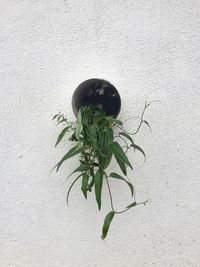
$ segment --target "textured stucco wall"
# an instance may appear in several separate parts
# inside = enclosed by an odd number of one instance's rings
[[[199,238],[200,220],[200,192],[199,187],[200,157],[200,121],[200,0],[182,0],[89,0],[84,1],[72,0],[0,0],[0,62],[1,66],[0,93],[0,163],[1,167],[0,176],[0,266],[23,266],[110,267],[173,266],[177,267],[200,266]],[[146,152],[148,161],[144,164],[141,154],[131,155],[134,165],[133,181],[136,188],[138,202],[150,198],[152,203],[144,207],[140,206],[123,215],[115,218],[106,241],[100,239],[102,222],[106,213],[110,210],[107,189],[103,194],[103,209],[99,214],[92,194],[86,202],[81,195],[78,183],[71,194],[71,205],[68,209],[65,201],[66,193],[69,184],[65,182],[66,175],[75,167],[75,159],[68,163],[57,173],[49,174],[52,167],[69,147],[69,143],[54,149],[55,138],[60,131],[51,120],[52,115],[59,111],[67,113],[72,119],[71,98],[73,91],[80,82],[90,77],[101,77],[107,79],[117,87],[122,97],[121,119],[140,114],[145,100],[161,99],[161,103],[155,103],[145,115],[154,130],[151,135],[145,126],[135,140]],[[124,205],[129,192],[123,193],[126,188],[119,188],[117,180],[113,185],[115,197],[119,207]],[[136,127],[134,122],[130,122],[129,129]]]

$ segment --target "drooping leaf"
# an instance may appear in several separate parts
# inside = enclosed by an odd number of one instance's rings
[[[101,197],[103,182],[103,173],[101,169],[98,169],[95,175],[95,192],[96,200],[98,205],[99,211],[101,208]]]
[[[60,167],[63,163],[63,162],[72,157],[82,152],[87,148],[85,147],[78,148],[76,145],[75,147],[74,147],[68,151],[65,155],[61,160],[55,167],[57,167],[56,171],[57,170],[58,171]]]
[[[121,161],[128,165],[131,169],[133,169],[131,164],[128,159],[120,145],[116,142],[115,142],[111,144],[110,143],[110,148],[113,153],[117,159],[118,158]]]
[[[68,121],[64,118],[60,120],[59,120],[57,124],[58,126],[58,124]]]
[[[111,172],[110,177],[117,179],[124,180],[122,181],[126,182],[130,189],[132,197],[134,193],[134,189],[133,185],[120,175],[116,173],[112,173]]]
[[[90,125],[86,128],[86,132],[88,136],[92,146],[96,149],[98,148],[97,139],[97,135],[96,130],[94,125]]]
[[[112,159],[112,156],[113,154],[111,150],[108,150],[108,151],[103,164],[102,163],[102,168],[105,169],[108,167]]]
[[[120,160],[118,159],[120,158],[118,158],[114,155],[117,162],[120,168],[123,173],[123,174],[127,176],[127,174],[126,165],[124,164],[125,163]]]
[[[130,135],[126,134],[128,133],[123,132],[119,132],[119,134],[127,138],[131,143],[132,144],[134,144],[134,142]]]
[[[144,150],[143,152],[142,148],[135,144],[130,146],[134,147],[134,149],[136,149],[142,153],[144,157],[144,162],[146,160],[146,156]]]
[[[152,130],[149,124],[146,120],[141,121],[143,122],[147,125],[150,130],[151,133],[152,131]]]
[[[69,195],[71,190],[73,186],[76,182],[83,174],[80,174],[72,183],[67,193],[66,202],[67,200],[67,206],[69,203],[68,199],[69,201]]]
[[[63,115],[59,114],[58,113],[57,119],[57,123],[62,117],[63,119]]]
[[[86,173],[84,173],[82,179],[82,184],[81,189],[85,198],[87,199],[87,195],[88,185],[89,175]]]
[[[67,179],[72,175],[77,172],[83,172],[89,170],[89,165],[84,163],[81,163],[79,167],[74,170],[73,172],[68,175]]]
[[[111,212],[109,212],[105,218],[102,230],[102,234],[101,238],[104,240],[106,237],[111,223],[115,214],[112,210]]]
[[[106,132],[107,142],[108,146],[113,143],[113,138],[114,140],[113,133],[113,129],[109,127],[107,128],[106,129],[106,130],[105,134]]]
[[[52,120],[56,119],[59,115],[60,114],[57,114],[53,116]]]
[[[112,158],[112,154],[113,154],[111,149],[110,148],[110,144],[114,143],[113,142],[114,137],[113,136],[113,132],[112,128],[107,127],[105,131],[104,130],[100,136],[100,155],[101,153],[100,160],[100,164],[102,168],[102,169],[106,169],[110,163],[110,162]]]
[[[76,129],[75,136],[77,139],[78,141],[80,139],[80,135],[82,130],[82,125],[78,123],[77,122]]]
[[[64,128],[59,135],[56,142],[55,146],[61,141],[64,136],[68,131],[70,127],[71,126],[68,126]]]
[[[132,203],[125,208],[129,209],[136,206],[137,204],[138,203],[134,202]]]

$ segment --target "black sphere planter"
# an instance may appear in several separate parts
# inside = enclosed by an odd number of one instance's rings
[[[90,79],[85,81],[78,86],[74,92],[72,98],[72,108],[75,115],[76,116],[81,106],[94,105],[101,105],[106,114],[107,115],[111,115],[115,117],[115,118],[119,115],[121,107],[121,99],[119,93],[115,87],[107,81],[102,79],[98,79],[94,78],[95,79]]]

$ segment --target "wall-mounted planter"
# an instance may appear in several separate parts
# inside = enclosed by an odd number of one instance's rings
[[[72,108],[75,115],[76,116],[81,106],[94,105],[101,105],[103,109],[106,113],[106,115],[114,115],[112,116],[116,117],[119,115],[121,107],[121,99],[119,93],[115,87],[112,84],[105,80],[101,79],[93,78],[95,79],[90,79],[85,81],[78,86],[75,91],[72,98]]]
[[[106,237],[111,223],[114,216],[125,212],[137,205],[143,204],[145,205],[147,201],[136,203],[134,187],[128,177],[128,170],[133,169],[132,165],[128,158],[128,150],[138,151],[146,158],[145,154],[141,147],[135,144],[134,135],[137,134],[142,125],[144,124],[150,127],[148,123],[144,118],[144,113],[149,104],[145,104],[138,126],[134,132],[127,132],[121,120],[115,118],[119,115],[121,107],[121,98],[116,88],[106,80],[98,79],[89,79],[80,84],[74,92],[72,99],[72,106],[74,114],[78,118],[73,122],[69,121],[65,115],[59,113],[55,115],[53,119],[56,119],[58,124],[63,123],[64,127],[57,139],[56,145],[60,143],[65,136],[70,133],[69,139],[73,142],[74,146],[70,149],[56,165],[55,167],[57,171],[66,160],[75,156],[79,155],[79,159],[78,164],[73,172],[67,177],[71,179],[74,178],[69,188],[66,199],[68,203],[70,193],[73,186],[77,181],[81,180],[81,191],[86,199],[89,193],[94,192],[99,211],[101,208],[103,187],[107,186],[110,199],[111,211],[106,215],[102,230],[102,240]],[[114,206],[110,181],[114,179],[120,181],[125,182],[129,189],[132,197],[132,202],[122,210],[116,210]],[[119,166],[111,172],[109,167],[113,158]]]

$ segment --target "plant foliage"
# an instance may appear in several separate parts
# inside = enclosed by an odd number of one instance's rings
[[[127,153],[129,150],[141,152],[146,160],[146,156],[142,148],[136,144],[133,139],[133,136],[137,134],[143,124],[147,125],[151,130],[149,123],[143,118],[145,110],[151,104],[146,102],[140,119],[139,124],[135,132],[130,133],[125,130],[123,126],[123,122],[111,116],[106,116],[105,112],[100,107],[94,106],[84,106],[79,109],[76,122],[69,122],[65,116],[59,113],[52,118],[57,121],[57,124],[63,123],[64,127],[56,141],[55,146],[59,144],[66,136],[75,144],[54,167],[58,171],[65,161],[79,154],[79,166],[67,177],[74,176],[76,177],[69,188],[67,195],[67,204],[68,202],[70,193],[73,186],[78,180],[82,180],[81,185],[81,189],[83,196],[87,199],[88,192],[94,191],[98,209],[101,210],[102,198],[102,191],[104,183],[108,188],[111,205],[111,210],[105,218],[102,230],[102,240],[106,237],[112,220],[113,220],[114,215],[123,213],[139,204],[146,204],[147,201],[138,204],[135,199],[135,193],[133,184],[130,181],[127,176],[127,169],[133,169],[132,165],[128,158]],[[110,184],[110,179],[117,179],[126,183],[130,190],[131,196],[135,200],[123,210],[118,212],[114,207]],[[114,172],[108,173],[107,169],[114,157],[122,173],[118,173]]]

